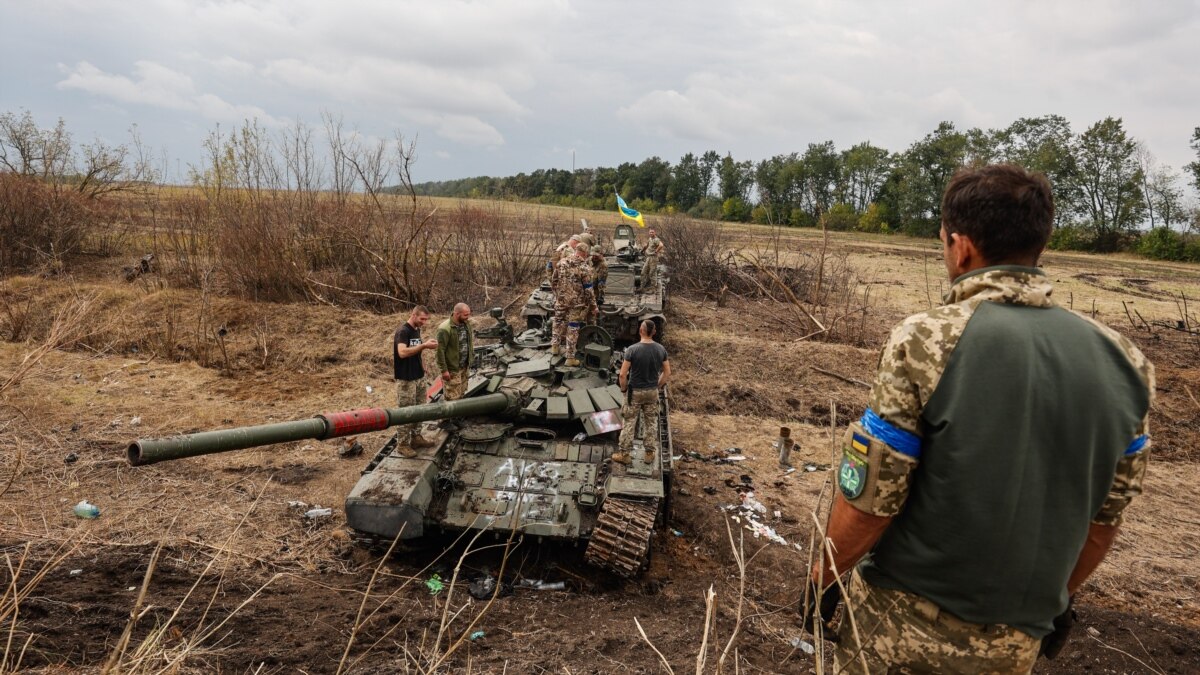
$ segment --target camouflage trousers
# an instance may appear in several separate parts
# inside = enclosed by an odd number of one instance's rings
[[[652,278],[657,278],[658,255],[649,255],[646,258],[641,277],[641,286],[642,292],[650,292],[650,282]]]
[[[397,406],[402,407],[424,404],[426,400],[426,386],[423,378],[414,380],[397,380]],[[411,439],[418,431],[419,424],[414,423],[401,426],[398,432],[401,439]]]
[[[450,372],[451,378],[443,381],[443,400],[449,401],[463,398],[465,394],[469,377],[468,371],[464,370]]]
[[[561,346],[561,353],[568,358],[573,358],[575,354],[580,330],[584,324],[588,314],[588,308],[573,307],[567,308],[556,306],[553,319],[551,346]]]
[[[848,589],[847,608],[852,609],[857,632],[844,612],[838,632],[840,641],[835,652],[835,672],[853,674],[908,673],[1030,673],[1038,656],[1040,640],[1009,626],[976,624],[963,621],[941,610],[933,603],[913,594],[866,584],[856,569],[852,575]]]
[[[631,394],[627,393],[627,400],[622,409],[623,427],[619,439],[619,450],[627,453],[632,449],[638,415],[642,415],[643,441],[643,447],[648,454],[657,452],[659,448],[658,426],[659,410],[658,388],[652,389],[634,389]]]

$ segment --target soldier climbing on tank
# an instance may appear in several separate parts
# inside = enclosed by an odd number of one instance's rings
[[[643,249],[645,256],[645,261],[641,277],[641,288],[643,292],[649,292],[650,284],[652,279],[657,280],[657,270],[659,257],[663,255],[665,251],[665,247],[662,241],[656,235],[655,228],[650,228],[648,234],[649,238]]]
[[[608,274],[608,268],[604,255],[598,252],[593,252],[590,257],[592,269],[593,288],[592,288],[597,306],[604,305],[604,291]]]
[[[564,365],[577,366],[581,363],[574,357],[580,329],[588,318],[598,314],[598,307],[592,291],[592,271],[587,259],[589,248],[587,244],[580,243],[575,246],[574,254],[561,260],[555,265],[552,282],[555,294],[555,303],[551,349],[552,354],[563,354],[568,357]]]

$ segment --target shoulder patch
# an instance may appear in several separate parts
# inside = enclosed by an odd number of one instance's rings
[[[867,479],[867,460],[848,450],[844,451],[838,474],[838,485],[846,499],[851,500],[858,498],[862,493],[866,485]]]

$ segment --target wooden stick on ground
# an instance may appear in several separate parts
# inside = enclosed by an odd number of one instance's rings
[[[838,374],[815,366],[810,366],[810,369],[820,373],[848,383],[862,386],[867,388],[871,388],[871,384],[857,379],[844,376]]]

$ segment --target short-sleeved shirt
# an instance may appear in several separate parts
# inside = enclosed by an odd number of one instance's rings
[[[422,379],[424,372],[420,351],[406,358],[399,358],[397,351],[399,347],[411,347],[420,345],[422,341],[420,329],[413,327],[406,321],[394,334],[393,349],[394,375],[395,380],[411,381]]]
[[[653,389],[658,387],[658,381],[663,368],[663,364],[668,360],[667,350],[661,344],[654,342],[649,343],[639,342],[627,348],[624,353],[624,359],[630,363],[628,388],[635,389]]]

